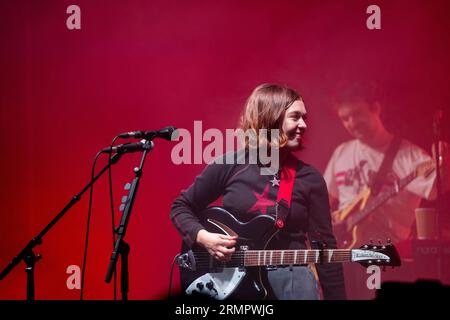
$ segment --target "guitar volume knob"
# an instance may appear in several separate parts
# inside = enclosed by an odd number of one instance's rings
[[[214,283],[211,281],[209,281],[206,285],[206,287],[210,290],[212,290],[214,287]]]
[[[201,291],[203,290],[204,286],[205,285],[201,282],[197,283],[196,287]]]

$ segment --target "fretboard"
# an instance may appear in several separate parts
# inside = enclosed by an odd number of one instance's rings
[[[332,263],[352,261],[352,255],[351,250],[341,249],[309,250],[304,249],[300,250],[247,250],[244,254],[244,266],[248,267],[255,266],[271,266],[294,265],[299,265],[311,263]]]

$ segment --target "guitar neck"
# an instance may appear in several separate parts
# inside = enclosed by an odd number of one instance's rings
[[[365,245],[358,249],[326,249],[322,250],[318,249],[282,250],[240,250],[235,252],[232,256],[230,261],[222,262],[217,260],[207,252],[203,251],[190,251],[180,256],[178,262],[181,267],[193,270],[218,270],[224,268],[258,267],[269,266],[277,267],[279,266],[302,265],[313,263],[323,264],[332,263],[357,262],[363,265],[386,265],[399,266],[400,262],[397,251],[393,245],[389,244],[387,245]]]
[[[413,180],[418,176],[415,170],[407,176],[400,180],[393,186],[389,188],[369,203],[364,209],[353,215],[352,220],[352,225],[356,225],[366,217],[373,211],[379,207],[383,204],[389,199],[401,191],[405,187]]]
[[[257,266],[271,266],[294,265],[299,265],[311,263],[329,263],[348,262],[352,261],[352,250],[341,249],[309,250],[306,249],[302,250],[248,250],[244,252],[244,266],[248,267]]]

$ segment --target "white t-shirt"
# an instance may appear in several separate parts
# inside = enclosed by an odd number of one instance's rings
[[[380,168],[384,155],[383,150],[376,150],[356,139],[344,143],[337,147],[330,160],[324,174],[330,196],[339,200],[339,209],[343,209],[352,203],[360,192],[366,188]],[[428,198],[432,190],[435,177],[434,171],[426,177],[419,176],[409,183],[404,189],[373,212],[372,216],[375,216],[392,231],[392,241],[398,241],[406,239],[410,232],[411,226],[415,218],[414,211],[419,205],[422,198]],[[394,159],[392,168],[387,175],[385,186],[393,185],[394,181],[405,177],[415,170],[418,165],[431,160],[430,156],[422,149],[406,140],[402,140],[400,147]],[[372,230],[370,237],[376,237],[376,230]]]

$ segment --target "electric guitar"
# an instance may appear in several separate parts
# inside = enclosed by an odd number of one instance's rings
[[[378,225],[372,221],[368,221],[368,217],[378,208],[382,205],[389,199],[395,196],[417,177],[421,176],[426,177],[435,169],[434,161],[429,161],[418,165],[415,170],[405,177],[394,182],[394,185],[383,190],[378,196],[371,198],[372,189],[367,188],[360,193],[350,205],[343,209],[332,213],[333,221],[334,233],[337,239],[339,248],[343,248],[350,249],[359,246],[362,242],[363,235],[367,235],[369,230],[376,229],[378,233],[382,234],[386,237],[390,238],[391,232],[385,223],[378,223]]]
[[[387,266],[397,266],[401,264],[399,256],[394,246],[389,243],[385,245],[366,245],[358,249],[349,250],[337,249],[266,250],[271,240],[279,231],[275,226],[275,219],[267,215],[259,215],[245,223],[238,220],[225,209],[218,207],[212,207],[205,210],[201,215],[201,222],[207,231],[232,236],[237,236],[236,250],[228,262],[221,262],[213,258],[205,249],[196,245],[189,251],[185,245],[181,253],[177,258],[177,262],[180,268],[181,286],[184,293],[188,295],[200,295],[219,300],[230,299],[263,299],[267,297],[271,287],[267,284],[267,267],[273,267],[306,265],[312,263],[324,264],[328,263],[357,262],[364,266],[374,265]]]

